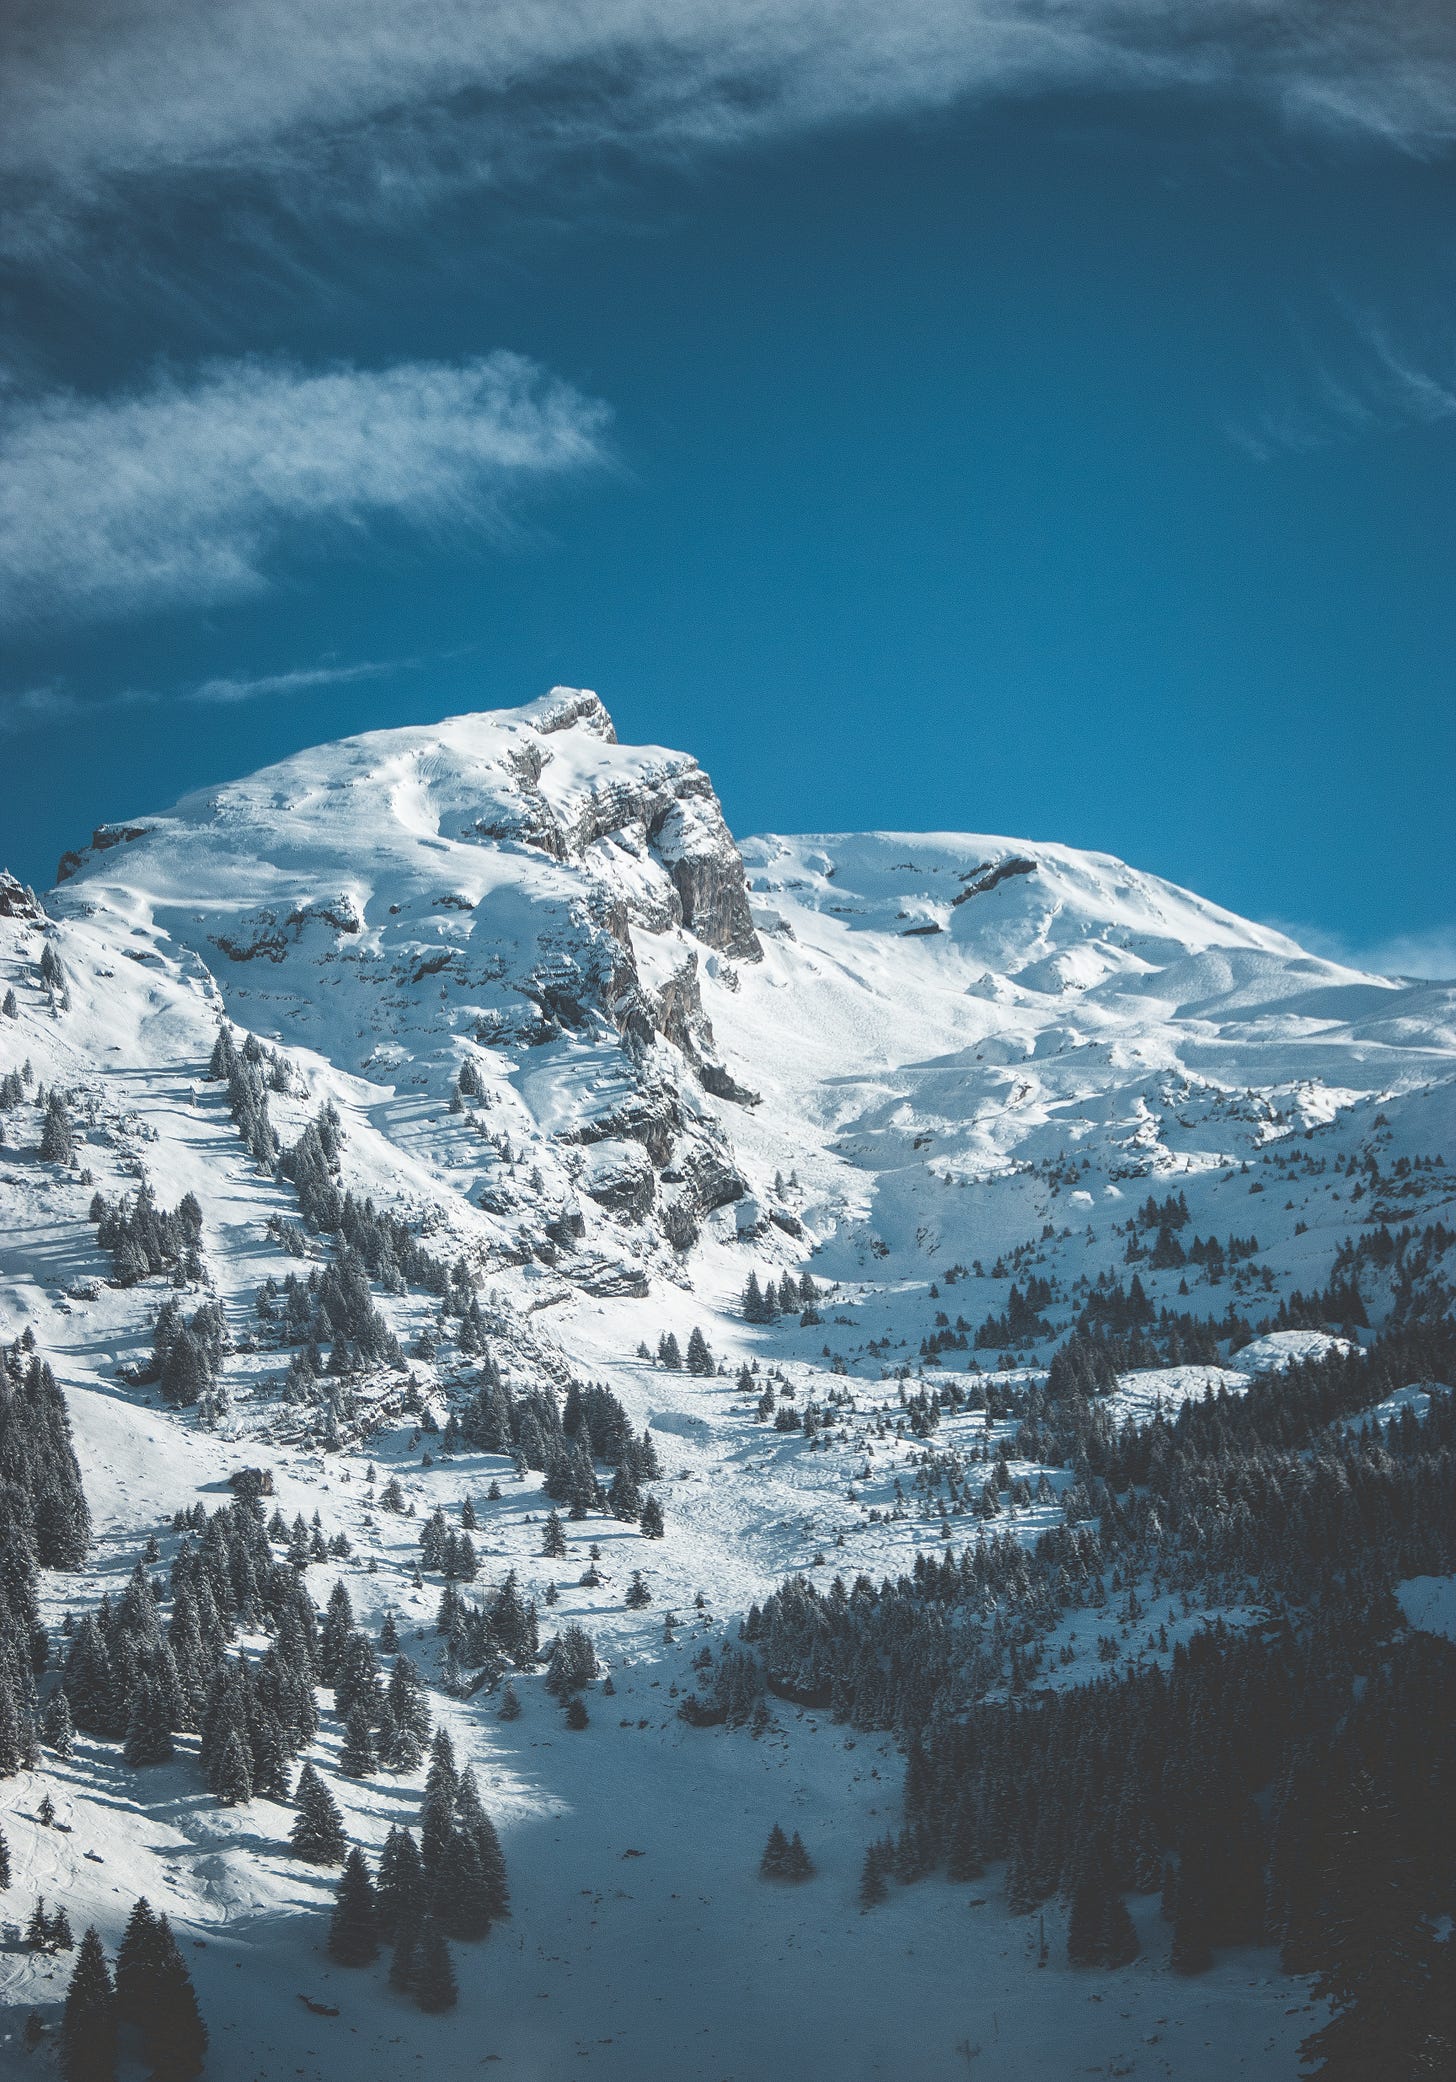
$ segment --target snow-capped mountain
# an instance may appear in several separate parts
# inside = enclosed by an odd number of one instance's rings
[[[93,944],[195,980],[207,1009],[353,1079],[348,1091],[421,1194],[432,1192],[487,1265],[525,1257],[587,1287],[680,1276],[701,1223],[729,1241],[777,1222],[792,1242],[829,1243],[857,1219],[893,1250],[927,1216],[950,1244],[979,1218],[944,1215],[933,1190],[1088,1161],[1095,1175],[1201,1175],[1257,1149],[1275,1127],[1322,1125],[1361,1102],[1417,1091],[1456,1070],[1456,991],[1357,974],[1113,858],[1001,838],[952,834],[761,838],[737,851],[708,778],[687,755],[622,746],[595,695],[562,688],[526,708],[348,739],[183,801],[167,814],[106,827],[62,863],[55,915]],[[452,1133],[437,1113],[467,1062],[482,1080],[485,1112]],[[776,1204],[772,1176],[793,1169],[802,1179],[795,1207]]]
[[[407,1640],[503,1834],[517,1917],[481,1954],[490,2003],[429,2026],[461,2069],[498,2050],[509,2073],[873,2075],[954,2073],[961,2038],[988,2077],[1063,2072],[1094,2045],[1106,2073],[1177,2015],[1179,2076],[1223,2075],[1226,2046],[1279,2048],[1259,2073],[1293,2073],[1283,1983],[1247,2001],[1247,1957],[1183,1988],[1139,1967],[1090,2027],[1079,1982],[1029,2006],[1022,1926],[989,1909],[976,1931],[975,2031],[963,2010],[964,1896],[905,1894],[883,1912],[918,1962],[893,2000],[860,1984],[867,1939],[852,1889],[863,1846],[895,1823],[903,1717],[877,1720],[765,1666],[788,1706],[747,1734],[693,1730],[673,1710],[739,1626],[799,1571],[889,1577],[1009,1527],[1022,1542],[1092,1519],[1087,1455],[1051,1451],[1046,1369],[1059,1348],[1093,1353],[1105,1439],[1219,1388],[1238,1397],[1286,1366],[1358,1367],[1365,1344],[1449,1313],[1456,1142],[1456,988],[1356,973],[1114,858],[1026,840],[952,833],[733,838],[708,776],[686,753],[623,746],[594,694],[561,688],[522,708],[352,738],[96,831],[44,899],[0,881],[0,1337],[44,1356],[66,1396],[97,1541],[85,1566],[42,1571],[40,1612],[54,1643],[32,1704],[42,1710],[65,1653],[59,1620],[120,1591],[150,1536],[171,1563],[187,1512],[261,1470],[284,1522],[319,1511],[319,1542],[291,1555],[318,1607],[344,1579],[359,1627]],[[301,2018],[307,2074],[393,2074],[411,2013],[318,1950],[327,1883],[288,1858],[288,1811],[270,1796],[214,1808],[196,1772],[197,1725],[180,1719],[173,1762],[137,1766],[93,1732],[0,1782],[19,1896],[45,1890],[107,1933],[142,1892],[192,1936],[219,2077],[290,2071]],[[501,1668],[439,1649],[418,1534],[438,1506],[473,1526],[488,1579],[514,1568],[547,1636],[579,1622],[613,1681],[586,1734],[565,1734],[528,1656],[516,1662],[521,1718],[499,1719]],[[1107,1666],[1106,1651],[1047,1601],[976,1691],[942,1692],[938,1717],[1041,1677],[1066,1687]],[[754,1876],[768,1823],[798,1820],[821,1868],[809,1994],[796,1973],[805,1927]],[[418,1802],[413,1771],[338,1779],[349,1834],[370,1848]],[[661,1540],[605,1489],[543,1550],[543,1517],[595,1460],[661,1500]],[[1126,1617],[1119,1654],[1159,1667],[1206,1613],[1163,1604]],[[42,1954],[0,1951],[0,1987],[17,2018],[56,1999]],[[191,1318],[205,1393],[171,1392],[168,1296]],[[1445,1408],[1441,1381],[1381,1379],[1382,1423]],[[607,1433],[559,1430],[568,1385],[604,1387]],[[934,2055],[907,2057],[893,2014],[908,2001],[934,2019]],[[1263,1609],[1253,1580],[1197,1593],[1233,1623]],[[309,1753],[332,1771],[346,1731],[327,1715]],[[729,1950],[735,1971],[704,1993],[701,1963]],[[1019,2019],[1014,2045],[987,2038],[995,2006]],[[46,1784],[72,1834],[35,1821]],[[323,1279],[349,1259],[369,1299]],[[695,1331],[708,1361],[682,1370]]]

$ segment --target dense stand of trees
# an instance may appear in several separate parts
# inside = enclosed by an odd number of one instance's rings
[[[200,1281],[204,1275],[201,1253],[203,1222],[201,1207],[194,1194],[186,1193],[174,1211],[159,1206],[149,1186],[144,1181],[134,1194],[112,1201],[98,1191],[90,1203],[90,1217],[97,1225],[97,1245],[112,1254],[116,1283],[125,1286],[166,1271],[181,1281]]]
[[[442,1438],[443,1451],[465,1449],[510,1455],[523,1467],[543,1472],[547,1497],[569,1505],[575,1518],[603,1506],[603,1491],[593,1463],[600,1462],[627,1476],[633,1485],[661,1478],[660,1463],[649,1432],[635,1433],[622,1403],[604,1384],[570,1383],[563,1405],[549,1385],[516,1392],[506,1385],[487,1350],[478,1388],[464,1407],[451,1416]],[[636,1509],[617,1514],[636,1517],[640,1512],[640,1500]]]
[[[39,1569],[73,1570],[85,1562],[92,1530],[73,1447],[64,1399],[48,1364],[38,1354],[30,1331],[0,1353],[0,1778],[36,1762],[41,1719],[36,1681],[49,1659],[49,1645],[39,1619],[37,1596]]]
[[[1428,1413],[1363,1424],[1359,1416],[1407,1381],[1456,1381],[1456,1324],[1434,1311],[1411,1308],[1363,1354],[1332,1353],[1262,1379],[1243,1397],[1216,1392],[1142,1425],[1110,1422],[1099,1394],[1111,1339],[1079,1330],[1024,1405],[1017,1452],[1067,1469],[1062,1523],[1029,1546],[989,1528],[973,1547],[917,1558],[913,1574],[884,1582],[793,1579],[749,1615],[679,1710],[690,1723],[764,1724],[769,1694],[811,1704],[865,1729],[891,1728],[908,1747],[904,1827],[867,1851],[860,1901],[938,1869],[967,1880],[999,1861],[1013,1910],[1066,1902],[1071,1963],[1116,1967],[1138,1950],[1124,1896],[1160,1889],[1175,1971],[1200,1972],[1223,1945],[1278,1944],[1287,1970],[1315,1974],[1335,2013],[1305,2050],[1327,2082],[1380,2072],[1400,2082],[1444,2072],[1456,2056],[1455,1941],[1438,1935],[1456,1908],[1456,1647],[1406,1630],[1389,1590],[1403,1578],[1456,1570],[1456,1395],[1435,1390]],[[1173,1648],[1168,1668],[1151,1659],[1095,1683],[1038,1692],[1047,1634],[1068,1611],[1106,1612],[1108,1625],[1136,1623],[1167,1599],[1267,1610],[1267,1624],[1237,1634],[1215,1623]]]

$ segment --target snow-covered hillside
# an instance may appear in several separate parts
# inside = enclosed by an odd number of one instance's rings
[[[172,1762],[129,1765],[116,1741],[89,1733],[0,1783],[17,1924],[41,1891],[111,1942],[141,1892],[185,1931],[218,2075],[393,2076],[416,2058],[525,2076],[1006,2077],[1071,2073],[1292,2076],[1308,2004],[1261,1951],[1233,1949],[1197,1980],[1169,1979],[1155,1900],[1133,1902],[1143,1958],[1115,1973],[1066,1968],[1058,1902],[1030,1924],[1006,1913],[997,1881],[928,1880],[865,1916],[855,1893],[866,1843],[900,1825],[903,1727],[847,1720],[809,1688],[780,1687],[751,1732],[677,1716],[743,1618],[795,1575],[890,1578],[1008,1532],[1022,1542],[1099,1516],[1084,1455],[1028,1451],[1057,1349],[1092,1351],[1102,1441],[1295,1369],[1345,1365],[1335,1436],[1361,1437],[1363,1348],[1449,1315],[1456,1178],[1456,988],[1355,973],[1104,854],[958,833],[732,839],[708,778],[687,754],[622,746],[595,695],[560,688],[525,708],[348,739],[96,832],[43,901],[0,885],[0,1344],[25,1338],[65,1390],[96,1541],[83,1568],[42,1571],[43,1706],[66,1651],[60,1623],[118,1595],[150,1538],[160,1570],[186,1545],[173,1514],[228,1503],[230,1476],[263,1469],[285,1528],[318,1512],[324,1553],[293,1555],[319,1611],[340,1579],[369,1638],[392,1621],[502,1834],[515,1909],[483,1945],[458,1948],[461,2007],[437,2019],[322,1950],[332,1879],[288,1855],[291,1810],[269,1797],[215,1806],[182,1721]],[[435,1508],[474,1531],[477,1599],[516,1570],[546,1649],[568,1621],[588,1629],[601,1665],[585,1728],[571,1729],[527,1658],[512,1677],[520,1718],[499,1718],[505,1669],[467,1661],[435,1629],[442,1587],[419,1542]],[[1119,1616],[1045,1610],[1012,1651],[1011,1687],[1065,1690],[1109,1669],[1159,1668],[1213,1616],[1245,1629],[1268,1616],[1250,1586],[1195,1591],[1139,1561]],[[370,1848],[417,1814],[422,1770],[337,1776],[343,1734],[327,1690],[309,1755],[327,1767],[351,1837]],[[65,1968],[13,1940],[0,1956],[9,2058],[31,2008],[53,2018]],[[200,1395],[177,1392],[155,1319],[171,1295],[186,1315],[216,1302]],[[199,1241],[138,1265],[119,1244],[143,1187],[161,1211],[195,1207]],[[819,1876],[786,1891],[756,1877],[773,1822],[802,1831]],[[1438,1421],[1450,1382],[1379,1378],[1380,1424]],[[556,1422],[570,1383],[608,1389],[617,1448]],[[355,1253],[369,1296],[352,1322],[319,1278]],[[479,1414],[495,1388],[515,1413],[502,1437]],[[65,1830],[34,1819],[48,1787]]]

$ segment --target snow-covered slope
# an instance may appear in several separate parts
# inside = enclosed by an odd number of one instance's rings
[[[926,1377],[973,1393],[941,1417],[936,1451],[974,1463],[1012,1449],[1016,1422],[987,1413],[979,1369],[1024,1392],[1097,1290],[1136,1273],[1149,1307],[1218,1327],[1217,1350],[1128,1367],[1108,1411],[1132,1423],[1333,1346],[1320,1297],[1341,1262],[1375,1323],[1411,1305],[1400,1262],[1339,1257],[1347,1238],[1456,1220],[1456,989],[1355,973],[1104,854],[958,833],[732,839],[708,778],[687,754],[622,746],[595,695],[560,688],[524,708],[349,739],[97,832],[42,903],[0,882],[0,1076],[31,1066],[20,1100],[0,1113],[0,1343],[29,1331],[66,1389],[99,1540],[86,1574],[49,1578],[47,1620],[118,1589],[148,1536],[246,1466],[270,1470],[285,1519],[314,1511],[353,1551],[306,1573],[320,1607],[339,1576],[370,1630],[389,1612],[434,1681],[436,1588],[415,1584],[418,1523],[376,1511],[365,1467],[398,1476],[416,1518],[472,1500],[486,1578],[517,1568],[544,1621],[587,1624],[616,1684],[574,1735],[528,1677],[521,1720],[500,1723],[492,1696],[435,1699],[502,1826],[518,1911],[472,1964],[461,2011],[425,2027],[378,1983],[331,1968],[318,1950],[327,1887],[285,1856],[286,1809],[212,1809],[189,1762],[137,1771],[90,1737],[45,1771],[73,1835],[36,1827],[37,1773],[0,1782],[24,1913],[41,1887],[112,1938],[133,1893],[166,1903],[195,1942],[216,2074],[392,2075],[423,2046],[451,2073],[500,2052],[504,2074],[898,2076],[1124,2073],[1157,2040],[1159,2074],[1291,2074],[1300,2024],[1258,1960],[1236,1957],[1193,1987],[1144,1964],[1107,1983],[1038,1973],[1025,1927],[935,1881],[867,1924],[853,1904],[860,1851],[899,1811],[895,1745],[785,1707],[766,1738],[689,1732],[673,1712],[701,1647],[800,1568],[895,1573],[949,1537],[903,1398]],[[434,1432],[479,1386],[481,1355],[436,1291],[375,1292],[407,1359],[296,1393],[255,1291],[327,1261],[332,1245],[300,1231],[294,1186],[250,1155],[208,1066],[220,1022],[277,1050],[270,1117],[285,1148],[326,1105],[338,1113],[340,1183],[399,1219],[437,1262],[462,1265],[495,1363],[510,1388],[602,1380],[658,1448],[664,1539],[600,1514],[566,1527],[567,1557],[543,1556],[541,1475],[474,1449],[442,1459]],[[202,1213],[202,1279],[183,1300],[218,1299],[235,1341],[207,1411],[163,1409],[142,1372],[167,1278],[118,1286],[87,1211],[146,1182],[165,1208],[192,1193]],[[753,1870],[773,1820],[803,1828],[822,1870],[815,1890],[767,1898]],[[1067,1470],[1012,1461],[1007,1526],[1023,1539],[1061,1524]],[[371,1846],[418,1802],[414,1780],[344,1786],[349,1829]],[[765,1322],[743,1317],[747,1277],[810,1276],[814,1300]],[[16,2016],[60,1992],[31,1954],[0,1951],[0,1991]],[[70,1163],[42,1158],[43,1090],[63,1091],[78,1141]],[[696,1377],[649,1356],[698,1327],[718,1364]],[[810,1433],[753,1420],[770,1372],[781,1403],[818,1412]],[[755,1935],[711,1999],[701,1980],[752,1924]],[[1122,1628],[1127,1656],[1159,1657],[1152,1617]],[[341,2021],[299,2009],[298,1993],[347,2008]],[[1088,1670],[1069,1633],[1059,1683]],[[340,1738],[328,1715],[315,1755],[332,1765]],[[654,1602],[624,1604],[636,1568]]]

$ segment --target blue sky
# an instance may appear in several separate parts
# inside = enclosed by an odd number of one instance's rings
[[[596,686],[628,738],[686,745],[711,769],[735,829],[975,828],[1102,847],[1332,947],[1437,974],[1456,969],[1450,800],[1456,643],[1456,34],[1425,0],[1345,7],[968,4],[908,0],[891,27],[867,0],[517,6],[385,8],[380,0],[232,0],[230,40],[200,38],[195,11],[161,0],[114,10],[72,0],[30,15],[0,155],[9,201],[0,311],[0,756],[11,769],[3,852],[37,883],[90,828],[332,735],[526,699],[557,681]]]

